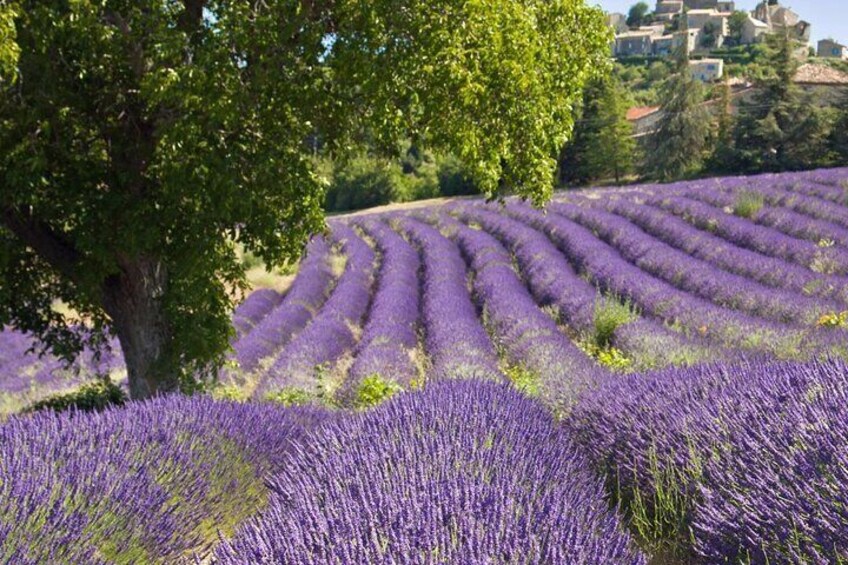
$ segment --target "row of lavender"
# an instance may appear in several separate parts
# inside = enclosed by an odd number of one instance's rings
[[[336,221],[329,239],[313,239],[294,285],[284,297],[272,291],[257,291],[235,313],[234,357],[240,368],[227,374],[228,379],[259,399],[282,392],[333,393],[350,405],[358,385],[371,374],[383,374],[407,387],[428,376],[463,373],[499,378],[504,363],[526,367],[544,381],[550,394],[562,397],[562,388],[583,386],[550,378],[555,373],[587,374],[596,370],[553,325],[578,337],[592,332],[600,292],[630,301],[643,316],[617,327],[611,341],[643,368],[731,357],[738,348],[779,357],[798,357],[811,351],[844,349],[842,330],[823,332],[816,322],[843,310],[848,297],[848,254],[839,242],[846,240],[834,221],[844,221],[843,189],[795,175],[692,183],[608,193],[602,198],[569,197],[544,214],[516,201],[504,207],[464,202],[423,216],[370,217],[349,225]],[[762,208],[750,222],[713,206],[750,192],[788,208]],[[505,268],[493,271],[475,255],[500,254],[505,265],[514,256],[521,270],[516,277]],[[522,348],[522,336],[539,333],[553,336],[545,347]],[[0,372],[24,375],[18,357],[10,363],[0,363]],[[478,225],[491,235],[478,234],[476,243],[454,217],[469,225]],[[467,270],[478,280],[471,296],[461,287]],[[478,308],[488,320],[495,344],[484,332],[477,315]],[[508,319],[518,314],[534,323],[518,328]],[[419,269],[425,281],[421,289],[415,281]],[[816,243],[799,238],[805,234],[821,239]],[[778,181],[799,190],[772,187]],[[555,315],[540,314],[533,302]],[[839,172],[815,173],[839,179]]]
[[[567,429],[557,424],[544,408],[507,385],[471,379],[434,384],[422,392],[405,394],[369,412],[343,415],[312,409],[178,397],[138,403],[97,414],[42,414],[28,418],[14,418],[0,428],[0,562],[24,565],[42,563],[77,564],[214,562],[219,563],[562,563],[639,565],[647,563],[604,498],[602,482],[594,476]]]
[[[510,386],[486,380],[464,379],[431,384],[422,392],[403,394],[371,411],[344,414],[263,403],[237,403],[198,397],[160,399],[98,413],[43,414],[11,420],[0,427],[0,558],[9,563],[176,563],[196,557],[219,563],[451,562],[606,563],[645,563],[625,525],[649,552],[663,547],[666,557],[705,563],[841,563],[848,557],[846,402],[848,398],[848,365],[834,361],[803,364],[780,362],[705,366],[607,379],[583,395],[563,422]],[[610,511],[609,494],[624,513]]]

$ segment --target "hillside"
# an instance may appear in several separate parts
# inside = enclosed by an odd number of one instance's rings
[[[331,218],[329,235],[313,239],[287,291],[257,290],[235,311],[232,360],[210,392],[216,398],[164,399],[96,413],[12,418],[0,431],[0,496],[17,502],[0,513],[0,555],[40,561],[48,547],[61,547],[72,563],[112,554],[102,562],[167,561],[194,553],[220,563],[252,563],[260,548],[268,562],[362,562],[436,553],[451,562],[506,561],[605,563],[716,563],[746,555],[754,562],[832,562],[847,555],[845,402],[848,395],[848,170],[828,170],[558,193],[544,212],[512,198],[500,203],[467,197],[398,206]],[[0,381],[7,411],[82,382],[86,373],[121,371],[121,359],[85,360],[82,373],[72,377],[55,362],[25,353],[27,338],[8,329],[0,335]],[[80,495],[46,517],[51,534],[34,534],[18,524],[32,524],[53,491]],[[47,458],[80,474],[52,473],[40,483],[37,462]],[[163,538],[139,528],[121,542],[117,532],[145,521],[162,525]],[[75,538],[68,513],[84,507],[86,536]],[[36,488],[40,502],[30,507],[10,493]],[[157,465],[140,469],[133,453],[156,453]],[[112,494],[100,494],[104,481],[126,485]],[[153,427],[136,428],[140,412]],[[120,497],[147,502],[122,507]],[[252,504],[235,512],[238,496]]]

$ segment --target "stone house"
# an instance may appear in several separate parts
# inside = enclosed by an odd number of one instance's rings
[[[724,61],[721,59],[714,59],[704,58],[706,59],[691,60],[689,64],[689,70],[692,77],[705,83],[717,81],[723,77],[724,67]]]
[[[629,31],[624,33],[619,34],[615,36],[614,55],[617,57],[640,56],[648,56],[652,55],[652,42],[653,32],[649,31]]]
[[[742,44],[751,44],[761,42],[770,31],[770,27],[768,23],[755,18],[749,14],[742,27],[741,40]]]
[[[817,53],[818,57],[827,58],[836,58],[844,60],[848,60],[848,46],[843,45],[831,39],[826,39],[818,41]]]

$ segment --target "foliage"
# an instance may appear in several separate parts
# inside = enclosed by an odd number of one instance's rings
[[[659,180],[668,180],[686,177],[698,171],[702,165],[705,149],[706,151],[709,118],[702,104],[704,95],[702,85],[690,74],[688,44],[684,41],[676,55],[675,72],[662,87],[660,97],[662,115],[656,129],[648,138],[643,171],[647,177]]]
[[[540,394],[539,381],[539,376],[532,371],[521,365],[510,365],[505,368],[504,372],[507,378],[517,390],[529,396],[537,396]]]
[[[749,16],[749,14],[745,11],[735,10],[728,19],[728,28],[729,34],[725,41],[730,46],[736,46],[741,44],[742,40],[743,27]]]
[[[363,209],[375,206],[437,197],[476,194],[480,191],[469,171],[457,158],[450,155],[441,155],[419,149],[412,144],[402,159],[389,159],[364,154],[349,159],[327,160],[330,170],[324,208],[329,212],[339,212]]]
[[[741,191],[736,197],[733,207],[733,213],[737,216],[750,219],[760,211],[764,205],[765,201],[763,195],[759,193],[750,191]]]
[[[732,112],[731,86],[726,80],[718,89],[718,97],[717,101],[719,108],[715,126],[715,136],[712,146],[712,150],[705,164],[705,169],[711,172],[726,172],[734,170],[736,161],[734,138],[735,117]]]
[[[264,400],[280,404],[283,406],[298,406],[310,404],[314,399],[314,395],[304,389],[295,387],[287,387],[276,391],[265,393]]]
[[[649,13],[649,7],[647,3],[640,1],[635,4],[629,9],[626,24],[631,28],[637,28],[651,21],[651,16]]]
[[[467,168],[456,158],[452,156],[445,156],[438,159],[438,187],[440,196],[453,196],[479,194],[480,190],[474,181]]]
[[[78,389],[72,392],[55,395],[36,402],[27,407],[23,412],[34,412],[47,409],[57,412],[61,412],[69,410],[92,411],[99,411],[109,407],[123,405],[128,399],[123,389],[109,380],[100,380],[100,381],[83,385]]]
[[[827,127],[821,111],[803,96],[800,88],[792,81],[799,65],[795,52],[798,44],[787,33],[768,35],[763,65],[759,68],[762,74],[757,81],[760,90],[751,103],[741,105],[735,136],[735,145],[742,170],[751,172],[792,170],[804,168],[818,162],[827,152]]]
[[[20,49],[16,41],[16,29],[14,20],[18,15],[18,7],[13,3],[5,1],[0,6],[0,87],[4,86],[8,83],[12,82],[16,79],[17,71],[17,64],[20,53]]]
[[[817,326],[829,328],[839,328],[848,327],[848,311],[844,311],[840,312],[831,312],[823,314],[818,320],[816,324]]]
[[[378,405],[403,390],[398,384],[391,380],[387,380],[375,373],[364,378],[360,383],[356,391],[356,397],[354,403],[355,407],[359,409],[366,409]]]
[[[560,175],[563,180],[573,183],[581,183],[611,177],[620,182],[622,177],[632,170],[634,161],[635,143],[632,137],[632,127],[626,119],[627,101],[620,85],[614,77],[596,79],[588,84],[584,93],[581,116],[576,126],[574,139],[566,146],[560,166]]]
[[[605,295],[597,298],[594,307],[593,327],[594,331],[590,340],[599,348],[607,348],[610,344],[617,328],[638,318],[638,312],[629,299],[621,300],[611,295]]]
[[[223,363],[231,332],[228,315],[246,283],[234,249],[237,243],[272,267],[298,256],[308,235],[322,230],[323,189],[311,159],[316,139],[332,155],[348,150],[367,131],[375,148],[395,154],[399,139],[413,139],[435,151],[456,154],[483,192],[512,191],[541,203],[551,195],[556,152],[572,131],[572,108],[586,80],[605,67],[610,35],[600,10],[572,0],[471,3],[444,0],[428,3],[347,1],[304,5],[286,0],[263,2],[130,0],[74,2],[23,0],[14,20],[21,81],[3,83],[0,110],[0,173],[5,181],[0,203],[0,324],[12,324],[41,338],[56,354],[69,359],[111,328],[120,340],[127,361],[131,395],[141,397],[178,388],[180,379],[207,376]],[[58,298],[91,323],[94,337],[83,339],[66,318],[50,308]],[[12,64],[8,9],[0,20],[3,66]]]
[[[840,102],[837,112],[837,117],[832,130],[829,142],[831,147],[835,154],[839,164],[844,164],[848,163],[848,92],[846,92]]]

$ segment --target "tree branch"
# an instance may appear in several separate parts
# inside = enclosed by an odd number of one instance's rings
[[[79,281],[78,270],[82,257],[79,251],[69,242],[59,234],[55,232],[45,223],[37,219],[30,213],[26,213],[11,207],[3,207],[0,221],[27,245],[33,249],[45,260],[70,280],[75,282]]]
[[[184,11],[178,16],[178,28],[188,35],[192,35],[199,29],[202,24],[203,14],[203,10],[208,0],[183,0]]]

